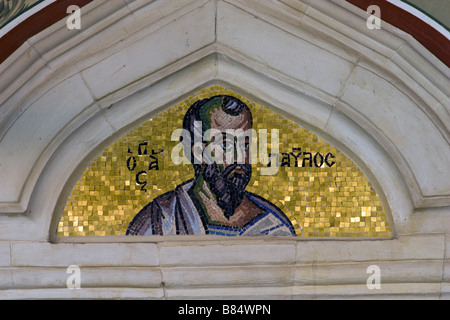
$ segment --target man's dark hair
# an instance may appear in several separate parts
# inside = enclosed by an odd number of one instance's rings
[[[184,117],[183,122],[183,128],[189,132],[191,137],[190,146],[184,144],[184,148],[191,148],[194,144],[194,125],[196,121],[202,121],[202,130],[201,135],[203,138],[203,133],[210,128],[207,128],[202,118],[201,114],[202,108],[215,100],[221,99],[221,107],[223,111],[227,114],[234,116],[238,116],[245,110],[250,110],[246,104],[240,100],[234,97],[226,95],[219,95],[208,98],[196,101],[187,111]],[[193,162],[193,156],[191,155],[191,159],[188,159],[193,163],[195,169],[197,166]],[[188,153],[192,154],[192,152]]]

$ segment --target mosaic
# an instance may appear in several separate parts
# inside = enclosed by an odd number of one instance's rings
[[[203,90],[156,116],[110,145],[86,170],[71,192],[57,229],[58,236],[163,235],[192,234],[205,234],[229,236],[361,237],[391,237],[391,231],[382,202],[371,184],[360,169],[345,155],[306,129],[263,106],[220,86],[215,86]]]
[[[0,0],[0,28],[1,28],[14,19],[29,9],[42,1],[43,0]]]

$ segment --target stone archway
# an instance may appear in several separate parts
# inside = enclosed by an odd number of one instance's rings
[[[445,176],[449,157],[448,104],[448,68],[408,35],[388,25],[375,35],[365,28],[365,15],[343,1],[314,1],[290,6],[282,2],[261,1],[256,7],[251,1],[161,1],[149,2],[94,1],[83,8],[87,14],[85,29],[76,34],[68,33],[64,21],[57,22],[28,41],[2,64],[0,145],[0,206],[0,264],[7,275],[0,283],[5,297],[26,296],[127,297],[243,297],[249,295],[263,297],[371,296],[365,285],[367,262],[380,265],[387,285],[377,294],[394,295],[425,293],[437,297],[446,293],[446,235],[450,221],[448,217],[449,189]],[[395,239],[371,241],[257,241],[225,244],[190,241],[146,243],[108,243],[111,239],[82,239],[85,244],[50,241],[49,235],[72,188],[90,162],[109,144],[153,115],[209,85],[222,85],[265,105],[327,137],[355,157],[359,166],[371,176],[387,199],[395,229]],[[65,288],[65,266],[79,264],[92,276],[85,291],[74,293]],[[115,276],[107,280],[94,276],[101,268]],[[32,286],[26,281],[30,275],[41,275]],[[264,284],[256,294],[254,283]],[[229,275],[225,283],[219,272]],[[341,290],[334,285],[348,285]],[[117,288],[111,296],[109,287]]]

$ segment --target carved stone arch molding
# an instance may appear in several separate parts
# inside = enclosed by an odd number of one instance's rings
[[[56,197],[65,184],[62,173],[73,173],[80,162],[114,136],[124,132],[149,115],[199,88],[212,83],[222,83],[272,106],[341,144],[360,159],[360,164],[373,174],[385,196],[396,226],[406,222],[414,207],[448,205],[448,182],[441,178],[447,168],[449,134],[446,107],[448,86],[447,69],[422,49],[409,37],[388,26],[377,32],[365,30],[363,17],[358,17],[354,8],[342,2],[302,4],[280,3],[276,5],[264,2],[256,6],[249,2],[217,1],[196,1],[177,3],[126,4],[117,1],[110,4],[95,2],[84,7],[86,19],[84,29],[77,33],[67,30],[63,20],[29,40],[28,46],[15,54],[4,65],[4,74],[17,76],[3,91],[2,149],[15,149],[4,153],[2,175],[16,178],[2,188],[2,210],[6,213],[27,213],[24,221],[48,220],[49,210],[57,205]],[[16,72],[27,64],[31,64],[20,76]]]
[[[220,85],[266,106],[296,122],[337,146],[359,166],[370,179],[385,204],[395,240],[386,240],[388,247],[380,259],[440,260],[446,239],[419,234],[446,233],[448,208],[450,204],[449,164],[450,156],[449,111],[450,73],[447,67],[409,35],[385,23],[381,30],[367,30],[365,12],[344,1],[225,1],[194,0],[184,1],[93,1],[82,8],[82,30],[69,32],[63,19],[28,40],[1,65],[2,81],[0,85],[0,241],[47,241],[51,238],[70,191],[88,165],[106,147],[122,135],[199,90],[214,85]],[[304,243],[305,263],[331,255],[334,262],[345,260],[355,247],[342,240],[342,250],[330,242]],[[373,260],[378,255],[357,251],[351,261]],[[435,283],[443,278],[441,269],[424,282]],[[287,285],[297,286],[302,280],[291,273]],[[289,245],[288,254],[297,264],[297,248]],[[376,240],[368,245],[376,251],[382,247]],[[295,290],[285,294],[270,292],[269,296],[291,296]],[[409,288],[392,289],[392,293],[407,293]],[[27,258],[19,257],[16,263],[27,265]],[[16,252],[27,251],[18,242]],[[392,275],[393,282],[400,279],[402,275]],[[416,245],[422,248],[418,254],[413,251]],[[152,260],[149,265],[163,265]],[[235,295],[225,290],[223,295]],[[230,262],[240,264],[237,258]]]

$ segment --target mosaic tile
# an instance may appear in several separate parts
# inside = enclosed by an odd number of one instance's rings
[[[44,0],[0,0],[0,28],[1,28],[14,19],[32,7],[38,4]]]
[[[362,172],[349,158],[313,133],[269,109],[220,86],[215,86],[202,90],[144,123],[109,146],[88,168],[74,187],[63,212],[58,227],[58,236],[107,236],[133,234],[132,229],[138,234],[213,234],[226,236],[243,235],[266,235],[270,236],[293,235],[300,237],[391,237],[391,231],[382,202],[371,184]],[[190,163],[174,164],[172,151],[180,145],[180,141],[171,141],[172,132],[183,127],[183,119],[188,109],[197,101],[223,95],[237,98],[249,107],[253,120],[253,129],[258,133],[262,130],[267,130],[267,141],[272,141],[272,135],[279,134],[279,149],[272,161],[278,160],[278,166],[275,174],[261,174],[273,164],[263,163],[260,152],[257,163],[252,163],[244,195],[239,198],[228,216],[223,218],[228,204],[219,207],[210,199],[216,199],[218,194],[208,195],[197,182],[198,174]],[[220,121],[231,123],[238,115],[230,117],[223,115]],[[269,143],[268,153],[274,153]],[[245,169],[237,173],[246,176]],[[254,206],[251,210],[243,205]]]

